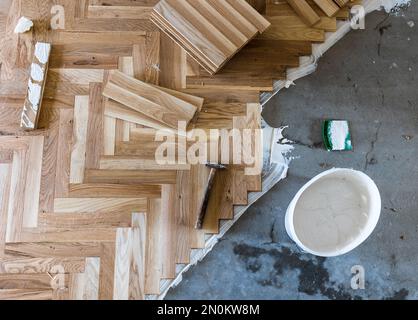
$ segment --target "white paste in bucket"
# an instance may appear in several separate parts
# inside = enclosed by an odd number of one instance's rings
[[[286,229],[293,240],[306,251],[319,256],[334,256],[346,253],[361,244],[373,231],[380,215],[381,203],[379,192],[375,184],[368,176],[361,172],[348,169],[333,169],[323,173],[312,180],[301,189],[291,203],[286,214]]]

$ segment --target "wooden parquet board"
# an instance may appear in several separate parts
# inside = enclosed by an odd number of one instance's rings
[[[195,60],[212,75],[219,71],[225,63],[229,60],[246,44],[259,33],[263,33],[271,24],[244,0],[189,0],[185,1],[169,0],[161,0],[154,8],[150,18],[156,25],[185,50]]]
[[[0,6],[0,290],[0,299],[139,299],[160,294],[160,280],[176,278],[177,264],[189,264],[191,250],[205,248],[205,236],[219,232],[219,221],[233,218],[234,205],[246,205],[248,192],[261,191],[261,176],[243,176],[243,166],[231,166],[217,177],[203,231],[194,228],[209,171],[204,165],[177,166],[161,168],[153,163],[155,150],[154,129],[144,126],[130,110],[102,95],[110,73],[116,70],[141,81],[204,98],[204,103],[191,121],[196,129],[260,128],[259,92],[271,89],[274,80],[284,79],[286,68],[298,66],[299,57],[311,54],[311,43],[324,41],[324,31],[330,31],[337,19],[347,18],[347,9],[342,9],[331,19],[307,1],[324,21],[321,27],[307,26],[285,1],[248,0],[272,25],[265,33],[249,43],[213,77],[187,56],[186,52],[150,21],[150,13],[158,0],[15,0],[2,2]],[[49,68],[37,130],[29,132],[21,131],[20,123],[33,47],[37,41],[46,41],[52,44]],[[65,30],[54,30],[49,27],[52,5],[62,5],[65,10]],[[22,14],[36,21],[34,30],[17,36],[13,31],[16,21]]]

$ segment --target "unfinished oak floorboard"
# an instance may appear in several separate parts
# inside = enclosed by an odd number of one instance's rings
[[[146,6],[141,7],[137,6],[98,6],[90,5],[88,7],[87,18],[93,18],[116,19],[114,18],[123,19],[148,19],[152,11],[152,7]]]
[[[130,264],[129,285],[129,300],[141,300],[145,298],[146,253],[147,233],[146,229],[147,227],[147,218],[145,213],[135,213],[132,218],[131,240],[132,244],[132,252]]]
[[[100,264],[100,258],[96,257],[87,257],[85,264],[85,269],[83,273],[77,273],[70,275],[70,291],[69,295],[71,300],[98,300],[99,296]]]
[[[86,156],[87,136],[88,125],[89,109],[89,96],[75,96],[74,117],[74,131],[73,144],[71,156],[70,183],[83,183],[85,167]]]
[[[339,7],[334,1],[330,0],[313,0],[321,9],[327,16],[331,17],[335,15],[340,9]]]
[[[101,244],[97,242],[77,241],[79,242],[29,242],[7,243],[5,247],[5,254],[11,256],[20,257],[18,256],[27,257],[55,257],[59,258],[70,257],[99,257],[101,253]]]
[[[39,217],[38,228],[43,231],[58,231],[70,229],[76,229],[109,228],[126,228],[131,227],[132,214],[124,212],[94,212],[92,213],[68,213],[64,214],[48,213],[41,213]]]
[[[34,289],[0,289],[0,300],[52,300],[53,298],[53,291],[52,289],[48,290]]]
[[[115,243],[108,242],[110,243],[101,243],[101,249],[99,277],[99,289],[98,296],[99,300],[113,300],[115,282],[114,284],[115,266]]]
[[[121,228],[117,230],[116,239],[115,256],[114,285],[113,300],[129,300],[130,271],[130,266],[132,255],[132,238],[131,234],[132,230],[128,228]]]
[[[16,274],[27,273],[32,274],[53,272],[54,268],[58,265],[62,266],[63,273],[70,273],[83,272],[85,265],[85,259],[77,257],[72,257],[70,258],[8,258],[0,260],[0,273],[4,274],[11,273]]]
[[[0,275],[0,290],[9,289],[31,289],[46,290],[51,289],[51,276],[46,273],[44,274],[4,274]]]
[[[102,83],[90,83],[89,92],[89,98],[88,121],[87,129],[86,150],[85,169],[99,169],[100,163],[100,157],[104,152],[103,141],[104,131],[104,103],[102,95],[103,87]]]
[[[135,44],[133,47],[132,58],[133,56],[133,76],[137,79],[152,84],[158,85],[159,83],[160,69],[159,71],[160,57],[160,32],[147,32],[145,38],[144,44]]]
[[[203,225],[203,229],[206,233],[210,234],[214,234],[219,233],[219,219],[233,219],[233,196],[232,192],[233,186],[233,169],[234,168],[230,167],[225,170],[221,170],[217,171],[213,188],[210,196],[205,218]]]
[[[160,238],[162,242],[162,246],[161,261],[162,265],[161,272],[161,278],[166,279],[174,279],[176,275],[176,251],[178,231],[178,227],[176,221],[176,206],[178,205],[177,192],[177,184],[175,185],[162,185],[161,206],[160,229]]]
[[[10,188],[8,206],[6,236],[6,242],[18,241],[23,227],[34,227],[37,223],[39,203],[42,164],[43,146],[43,136],[39,136],[13,137],[13,141],[8,137],[5,136],[0,138],[0,151],[5,148],[14,147],[13,154],[13,161],[11,167]]]
[[[176,182],[177,171],[175,170],[160,171],[150,170],[87,170],[85,180],[86,183],[103,183],[118,184],[141,185],[148,185],[175,184]]]
[[[147,198],[56,198],[54,204],[54,212],[59,213],[74,213],[81,212],[79,213],[108,212],[126,212],[130,213],[135,212],[146,212],[147,206]]]
[[[136,197],[151,198],[159,198],[161,195],[161,186],[157,185],[134,185],[112,184],[73,184],[69,186],[69,190],[68,197],[73,198],[117,198],[132,198]]]
[[[338,6],[342,8],[343,7],[348,4],[350,0],[334,0],[334,2],[336,2]]]
[[[177,182],[175,188],[176,192],[175,199],[175,226],[176,224],[175,262],[186,264],[190,263],[191,238],[189,230],[194,228],[193,223],[193,212],[190,205],[191,201],[191,189],[192,187],[191,174],[192,169],[188,171],[179,171],[177,177]]]
[[[40,188],[39,211],[42,212],[53,212],[53,203],[55,195],[55,187],[57,167],[58,138],[59,132],[59,127],[60,117],[53,119],[49,119],[49,125],[50,129],[45,133],[44,138],[44,146],[42,160],[41,181]],[[43,114],[45,115],[46,107]]]
[[[316,13],[308,3],[304,0],[286,0],[287,2],[304,21],[308,26],[311,26],[319,22],[321,18]]]
[[[199,164],[197,165],[193,165],[190,171],[191,190],[190,191],[189,214],[190,214],[189,223],[189,235],[191,248],[194,249],[204,248],[205,244],[205,231],[196,229],[195,226],[200,212],[201,204],[204,198],[210,171],[205,165]]]
[[[160,279],[162,275],[162,243],[160,235],[161,220],[162,218],[161,214],[162,206],[161,199],[155,199],[149,201],[147,213],[147,223],[146,231],[147,233],[146,250],[145,287],[145,294],[160,294]]]
[[[55,197],[65,197],[68,193],[68,188],[70,181],[71,155],[71,151],[72,145],[68,142],[72,141],[73,133],[74,111],[70,109],[61,109],[60,112],[59,128],[58,133],[58,144],[57,157],[56,161],[60,165],[56,166],[55,187]]]
[[[186,80],[187,64],[186,66],[187,55],[185,50],[171,39],[169,36],[164,33],[160,33],[160,64],[159,85],[163,87],[172,89],[176,90],[180,90],[186,87]]]
[[[81,228],[62,228],[62,229],[43,227],[42,226],[39,228],[28,228],[21,231],[20,241],[34,243],[45,243],[47,242],[52,243],[57,242],[66,243],[73,243],[75,239],[79,239],[83,241],[90,241],[105,242],[114,241],[116,233],[116,228],[103,227]]]
[[[11,172],[12,167],[11,163],[1,163],[0,166],[0,226],[0,257],[2,257],[4,253],[6,238],[7,225],[8,213],[8,207],[10,187],[10,183],[12,171]]]

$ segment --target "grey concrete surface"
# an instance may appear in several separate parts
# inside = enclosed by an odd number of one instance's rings
[[[415,0],[412,5],[397,16],[388,16],[382,11],[367,16],[366,30],[351,32],[322,58],[316,73],[298,81],[296,86],[277,95],[266,107],[263,117],[274,127],[289,125],[286,136],[297,142],[293,155],[300,157],[292,162],[288,178],[279,184],[248,210],[207,257],[185,274],[183,282],[167,294],[167,299],[418,299],[418,86],[416,81],[418,68],[418,4]],[[364,171],[376,181],[383,199],[381,220],[372,236],[353,252],[337,258],[318,258],[301,252],[286,234],[284,226],[285,210],[298,189],[315,175],[331,167],[348,167]],[[320,128],[323,118],[347,119],[351,122],[355,151],[351,153],[328,153],[323,149]],[[365,267],[366,290],[351,290],[351,268],[354,264]]]

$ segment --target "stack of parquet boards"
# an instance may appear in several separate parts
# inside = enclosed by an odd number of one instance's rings
[[[311,43],[324,41],[325,31],[335,31],[337,19],[348,19],[349,8],[340,9],[334,17],[328,17],[311,1],[307,1],[322,19],[316,26],[307,26],[285,1],[278,2],[254,0],[248,2],[264,14],[272,26],[249,43],[213,77],[149,20],[151,12],[158,0],[15,0],[3,2],[0,15],[1,54],[0,92],[0,299],[141,299],[160,295],[160,280],[174,279],[181,267],[190,263],[190,250],[205,248],[205,236],[218,233],[220,221],[233,218],[233,205],[247,205],[247,193],[261,191],[261,176],[244,176],[242,166],[231,166],[217,175],[203,230],[195,230],[194,225],[209,171],[204,165],[160,167],[153,163],[156,145],[154,141],[155,129],[138,124],[133,114],[117,105],[102,94],[110,72],[116,70],[142,81],[204,98],[204,103],[197,115],[193,126],[202,129],[260,128],[259,92],[272,90],[273,81],[285,78],[286,67],[298,67],[299,56],[311,54]],[[45,41],[53,44],[38,131],[26,132],[20,131],[20,117],[26,93],[27,75],[35,41]],[[49,29],[51,6],[59,4],[65,7],[65,30]],[[23,15],[35,21],[34,31],[17,36],[13,31],[18,18]]]
[[[264,32],[271,24],[263,17],[249,4],[245,1],[239,0],[193,0],[189,1],[161,0],[154,8],[150,19],[172,39],[178,44],[185,49],[189,56],[193,58],[211,74],[218,72],[226,62],[259,33]]]

